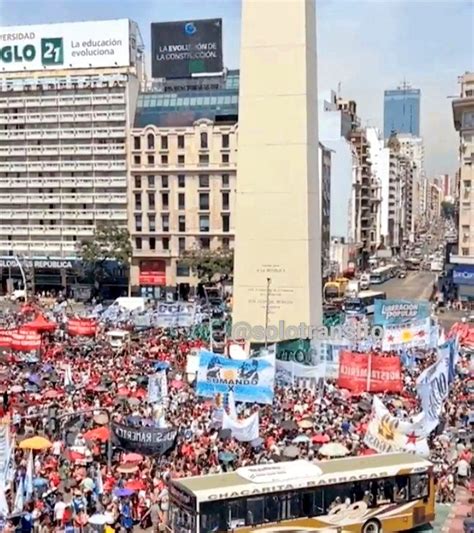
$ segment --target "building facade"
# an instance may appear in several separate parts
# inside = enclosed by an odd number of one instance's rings
[[[319,165],[320,187],[320,207],[321,225],[321,266],[323,279],[329,278],[331,272],[330,267],[330,252],[331,230],[331,189],[332,167],[332,151],[326,147],[321,143],[319,143]]]
[[[420,110],[421,90],[412,88],[405,83],[394,90],[386,90],[384,93],[384,138],[388,139],[392,133],[407,133],[419,137],[420,133]]]

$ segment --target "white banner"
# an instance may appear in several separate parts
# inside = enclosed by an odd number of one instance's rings
[[[320,379],[324,379],[325,375],[325,367],[324,363],[314,366],[309,366],[293,361],[286,361],[276,360],[276,367],[275,380],[281,384],[303,388],[308,388],[315,389]]]
[[[251,442],[259,437],[259,416],[257,412],[253,414],[249,417],[243,420],[233,420],[224,410],[223,414],[222,429],[230,429],[234,438],[241,442]]]
[[[383,351],[389,351],[399,349],[405,349],[415,347],[429,347],[431,339],[431,319],[427,318],[419,321],[404,325],[385,326],[382,343],[382,347]]]
[[[162,370],[149,377],[148,390],[148,402],[152,404],[153,403],[158,403],[162,404],[166,401],[168,394],[168,388],[166,370]]]
[[[364,439],[364,444],[380,453],[405,452],[409,452],[416,453],[423,456],[429,456],[429,449],[426,436],[420,434],[418,424],[403,420],[391,415],[389,411],[378,397],[374,395],[371,416]]]

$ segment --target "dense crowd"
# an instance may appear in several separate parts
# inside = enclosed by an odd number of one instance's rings
[[[189,338],[185,330],[171,331],[155,329],[136,333],[119,349],[111,348],[103,327],[94,338],[69,337],[61,328],[45,336],[40,356],[4,351],[0,374],[0,385],[3,415],[7,415],[18,446],[14,450],[14,473],[5,497],[10,516],[4,516],[4,531],[74,531],[90,527],[108,532],[152,527],[156,530],[167,523],[169,510],[168,479],[227,471],[241,466],[296,458],[322,459],[319,449],[324,443],[338,443],[346,447],[348,456],[375,453],[362,443],[371,409],[370,394],[352,395],[329,381],[319,390],[276,387],[272,406],[236,405],[240,416],[248,416],[257,409],[260,415],[260,438],[250,443],[239,442],[220,429],[215,419],[215,400],[197,397],[186,373],[187,355],[201,343]],[[438,501],[453,502],[456,484],[468,484],[472,460],[470,427],[469,392],[470,357],[464,353],[458,363],[458,372],[445,406],[443,422],[430,439],[431,458],[435,464]],[[168,403],[159,418],[179,430],[176,445],[168,454],[152,458],[109,447],[108,416],[120,423],[156,426],[158,418],[153,406],[147,402],[148,379],[158,368],[167,368]],[[434,360],[434,353],[424,352],[413,366],[404,370],[404,388],[401,395],[381,395],[393,414],[407,418],[420,409],[415,389],[416,376]],[[52,443],[34,452],[34,476],[32,493],[22,500],[18,495],[18,488],[28,470],[29,450],[21,448],[21,440],[42,435]],[[31,319],[34,314],[11,314],[2,316],[2,327]],[[73,382],[65,386],[65,372],[69,372]]]

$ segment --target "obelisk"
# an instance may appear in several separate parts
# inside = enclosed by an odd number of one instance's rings
[[[320,325],[322,320],[320,221],[320,207],[318,147],[316,24],[314,0],[242,0],[242,20],[237,181],[233,324],[244,322],[252,326],[269,326],[282,332],[282,326]],[[263,341],[253,337],[254,342]],[[289,336],[284,334],[279,340]]]

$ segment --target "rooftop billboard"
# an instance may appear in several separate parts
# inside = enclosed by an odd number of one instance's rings
[[[151,23],[152,63],[152,78],[190,78],[193,74],[204,73],[213,73],[222,72],[223,68],[222,39],[222,19],[205,19],[203,20]]]
[[[130,31],[130,22],[127,18],[118,20],[98,21],[22,26],[9,26],[0,28],[0,74],[16,72],[61,69],[73,69],[111,67],[118,66],[122,67],[130,65],[131,50]]]

